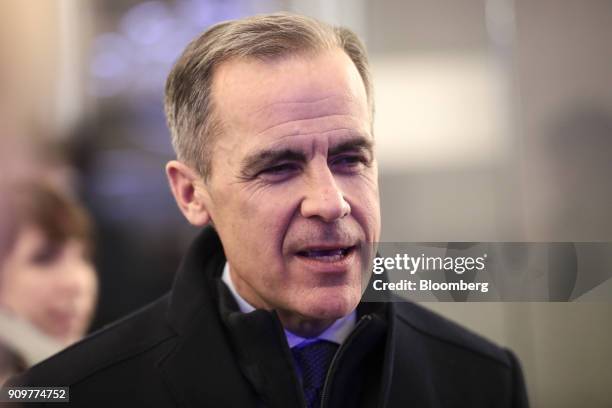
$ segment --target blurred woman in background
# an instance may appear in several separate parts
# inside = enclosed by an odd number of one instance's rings
[[[97,297],[97,279],[92,260],[93,243],[91,222],[85,210],[74,201],[47,185],[38,183],[32,183],[12,187],[3,199],[8,205],[11,218],[4,226],[6,239],[4,255],[0,260],[0,342],[4,347],[4,352],[0,347],[0,355],[5,354],[0,370],[5,369],[5,376],[11,375],[80,339],[86,332],[92,317]]]

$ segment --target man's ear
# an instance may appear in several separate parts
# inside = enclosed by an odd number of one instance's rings
[[[210,201],[201,176],[194,170],[185,164],[175,160],[166,163],[165,171],[174,197],[180,210],[192,225],[202,227],[209,223],[211,219],[209,211],[209,205]]]

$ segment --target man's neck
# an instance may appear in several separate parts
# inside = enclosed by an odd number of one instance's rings
[[[321,336],[340,344],[348,335],[354,326],[356,318],[356,312],[354,311],[344,317],[337,319],[309,319],[290,313],[280,310],[276,310],[280,321],[283,326],[290,341],[296,342]],[[226,284],[236,301],[240,309],[244,313],[249,313],[255,310],[257,307],[253,305],[242,296],[236,286],[228,264],[226,263],[222,276],[222,280]]]
[[[286,330],[298,336],[305,338],[313,338],[318,336],[331,326],[338,319],[326,319],[322,320],[318,319],[308,319],[300,316],[296,316],[295,313],[287,313],[278,309],[277,312],[280,322]]]

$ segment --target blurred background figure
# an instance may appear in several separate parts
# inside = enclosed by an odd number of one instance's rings
[[[3,346],[4,363],[0,375],[10,375],[79,340],[87,331],[93,314],[97,296],[97,277],[92,261],[93,242],[91,222],[85,210],[74,201],[47,184],[26,182],[22,184],[5,188],[3,201],[12,217],[4,223],[4,255],[0,262],[0,342]]]
[[[70,165],[52,165],[54,172],[36,170],[37,177],[52,175],[60,189],[75,192],[94,219],[97,233],[95,265],[100,274],[100,297],[92,328],[98,328],[146,304],[168,290],[181,255],[195,234],[175,207],[163,175],[163,165],[173,154],[162,110],[163,82],[174,60],[190,39],[216,22],[258,13],[293,11],[352,28],[366,42],[373,67],[377,114],[375,122],[383,220],[383,242],[514,241],[612,241],[612,189],[610,184],[612,96],[612,2],[556,0],[380,0],[58,0],[38,1],[2,0],[0,9],[0,182],[7,169],[29,174],[49,160]],[[428,306],[518,352],[522,362],[533,406],[562,408],[578,406],[609,407],[612,400],[612,309],[608,303],[538,303],[433,303]],[[22,142],[2,148],[3,127],[10,118],[22,135],[45,134],[30,143],[38,153],[24,160]],[[594,263],[612,262],[610,253],[591,257]],[[45,140],[69,149],[46,149]],[[3,212],[0,207],[0,237]]]

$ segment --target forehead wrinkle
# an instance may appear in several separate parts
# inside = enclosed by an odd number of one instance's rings
[[[256,110],[256,112],[267,108],[268,107],[281,104],[303,104],[320,103],[331,99],[335,99],[347,101],[348,100],[355,104],[356,95],[353,95],[351,91],[346,90],[339,92],[337,92],[323,96],[316,97],[316,94],[322,90],[315,86],[305,90],[303,89],[294,91],[295,96],[288,95],[283,98],[279,96],[275,101],[271,101],[265,104],[260,108]],[[323,90],[323,92],[328,92],[328,90]],[[314,95],[308,95],[309,92]]]
[[[309,119],[333,115],[333,114],[350,116],[359,114],[359,104],[351,97],[335,95],[331,95],[311,100],[283,100],[267,103],[253,111],[253,116],[261,118],[262,121],[267,121],[272,122],[271,126],[291,120]]]
[[[336,99],[336,96],[329,96],[317,100],[307,101],[277,101],[265,104],[265,105],[255,111],[256,114],[261,114],[265,115],[267,110],[271,113],[281,112],[287,114],[301,113],[299,112],[304,110],[304,114],[313,110],[322,111],[335,111],[343,113],[354,111],[346,105],[358,105],[356,101],[352,98],[338,97],[338,101],[334,101],[331,99]]]
[[[306,104],[319,103],[328,100],[337,96],[338,95],[329,95],[324,97],[310,100],[290,100],[292,99],[284,100],[279,100],[265,104],[259,108],[255,110],[255,114],[265,110],[276,106],[277,105],[285,104],[289,105],[294,104]]]
[[[275,146],[282,143],[283,140],[290,137],[301,136],[307,136],[316,134],[320,135],[324,135],[333,132],[340,132],[344,131],[347,138],[352,136],[355,137],[362,137],[367,140],[369,135],[369,134],[352,128],[342,127],[331,129],[324,131],[316,131],[305,133],[294,134],[290,134],[284,135],[278,138],[271,146]],[[345,138],[343,136],[342,140]]]
[[[288,134],[280,137],[303,135],[321,133],[321,134],[338,129],[345,129],[350,130],[351,128],[344,126],[333,129],[322,131],[305,132],[301,131],[299,124],[308,121],[315,119],[323,119],[347,117],[352,118],[352,115],[344,114],[331,114],[327,115],[294,119],[288,121],[284,121],[280,123],[274,124],[256,133],[256,136],[264,134],[283,126],[288,126],[286,127],[295,126]]]

